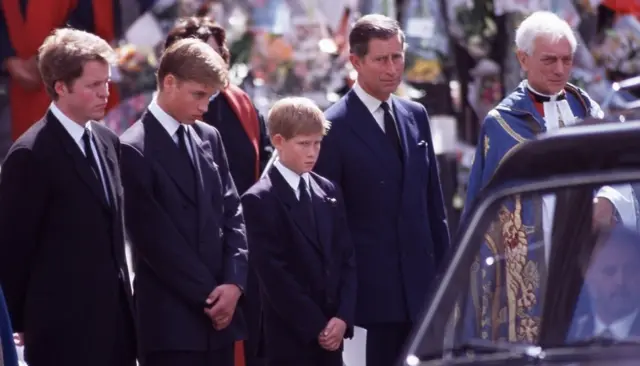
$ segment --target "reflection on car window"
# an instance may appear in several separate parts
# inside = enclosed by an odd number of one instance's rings
[[[433,354],[466,347],[474,341],[521,344],[540,344],[540,339],[562,344],[596,336],[613,338],[640,337],[640,263],[639,204],[640,183],[630,182],[556,189],[552,191],[515,194],[501,198],[489,211],[481,214],[481,225],[473,228],[469,248],[473,248],[472,259],[453,278],[453,282],[441,284],[454,304],[432,305],[437,312],[425,329],[419,350],[424,354]]]
[[[588,306],[578,307],[586,310],[581,314],[576,314],[569,337],[571,341],[579,340],[597,336],[622,340],[631,337],[640,337],[640,317],[637,317],[640,304],[640,237],[637,233],[622,226],[618,226],[608,231],[598,232],[596,243],[590,257],[581,264],[584,275],[584,299],[588,302]]]

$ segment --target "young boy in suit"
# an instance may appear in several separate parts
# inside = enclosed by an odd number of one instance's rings
[[[247,229],[249,250],[249,264],[257,274],[260,284],[263,307],[262,320],[262,346],[269,366],[342,366],[343,339],[352,336],[355,307],[356,285],[354,252],[348,230],[342,197],[338,187],[326,179],[312,172],[323,138],[329,126],[320,109],[309,99],[296,97],[283,99],[275,103],[268,115],[267,127],[271,140],[279,155],[279,159],[265,175],[243,195],[242,202]]]

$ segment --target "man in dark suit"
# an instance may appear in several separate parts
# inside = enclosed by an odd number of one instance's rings
[[[334,184],[311,171],[317,158],[321,141],[328,126],[320,109],[310,100],[303,98],[287,98],[275,103],[269,114],[268,129],[273,143],[280,155],[270,172],[246,192],[242,198],[251,250],[250,264],[259,279],[263,306],[263,340],[268,366],[342,366],[342,337],[352,337],[355,306],[356,286],[354,253],[346,220],[341,194]]]
[[[577,316],[573,323],[569,337],[571,341],[578,341],[596,337],[601,337],[619,340],[623,340],[630,337],[640,337],[640,317],[638,317],[640,300],[640,268],[637,264],[640,260],[640,235],[634,231],[620,225],[609,229],[602,229],[597,233],[598,239],[594,249],[590,256],[582,261],[585,295],[580,298],[589,302],[589,306],[583,307],[589,309],[588,313]]]
[[[31,365],[101,365],[108,366],[135,365],[135,341],[131,292],[125,256],[122,191],[119,168],[119,141],[115,134],[96,121],[103,117],[108,96],[109,62],[115,60],[114,52],[106,41],[94,35],[73,29],[58,29],[46,39],[39,51],[39,69],[47,92],[53,101],[46,115],[25,132],[13,145],[2,168],[0,188],[0,281],[5,292],[14,329],[24,341],[26,361]]]
[[[427,294],[449,244],[449,237],[438,170],[434,153],[427,112],[423,106],[391,95],[400,83],[404,68],[404,36],[397,22],[382,15],[366,15],[356,22],[349,36],[350,60],[358,73],[358,80],[353,89],[325,112],[326,118],[332,122],[332,127],[325,139],[315,171],[338,184],[344,195],[347,216],[358,260],[358,288],[356,324],[367,329],[367,366],[388,366],[394,364],[412,327],[427,300]]]
[[[222,89],[211,98],[207,112],[203,115],[202,120],[214,127],[220,132],[229,163],[229,169],[238,193],[242,194],[258,180],[260,174],[271,154],[271,148],[262,116],[256,109],[247,93],[230,83],[226,88]],[[166,49],[178,40],[186,38],[197,38],[209,44],[223,59],[228,66],[230,55],[224,28],[207,17],[188,17],[179,20],[169,33],[165,42]],[[246,366],[259,366],[265,363],[257,356],[258,344],[254,341],[259,338],[259,322],[261,309],[257,280],[253,272],[249,270],[242,309],[247,323],[248,338],[244,343],[244,356]]]
[[[239,198],[229,171],[224,148],[217,129],[195,119],[206,111],[210,97],[228,82],[226,66],[220,56],[205,43],[197,39],[185,39],[176,42],[163,53],[158,70],[158,94],[143,117],[121,135],[123,184],[127,193],[125,197],[126,222],[136,260],[135,287],[140,350],[143,366],[218,365],[233,366],[233,343],[244,336],[243,318],[235,310],[246,281],[247,261],[246,237]]]

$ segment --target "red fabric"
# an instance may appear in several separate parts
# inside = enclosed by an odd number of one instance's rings
[[[541,116],[544,117],[544,109],[543,104],[536,101],[532,93],[530,91],[528,94],[532,101],[534,105],[534,106]]]
[[[632,14],[630,15],[640,16],[640,1],[636,0],[604,0],[601,4],[609,8],[615,12],[619,15],[625,15]]]
[[[257,113],[248,95],[238,87],[230,83],[230,85],[220,92],[224,95],[236,115],[239,119],[254,148],[256,157],[255,162],[255,167],[256,181],[260,176],[260,160],[259,149],[260,127]]]
[[[17,57],[26,60],[37,55],[38,49],[46,37],[55,29],[64,25],[69,15],[76,5],[78,0],[28,0],[25,18],[20,9],[20,0],[1,0],[10,40]],[[51,102],[43,86],[35,90],[26,90],[16,83],[11,83],[10,92],[10,102],[12,118],[12,137],[14,141],[30,127],[33,123],[42,118]],[[112,2],[100,0],[93,0],[94,14],[101,10],[106,12],[94,17],[100,24],[96,29],[98,35],[110,41],[114,39],[113,20],[113,8],[108,14],[105,4]],[[108,103],[108,109],[118,104],[118,93],[112,88]],[[110,30],[106,23],[106,18],[111,20]]]

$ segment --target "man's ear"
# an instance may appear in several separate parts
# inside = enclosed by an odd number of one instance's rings
[[[521,50],[517,50],[516,53],[517,58],[520,64],[521,68],[524,72],[528,72],[528,67],[529,55],[525,52]]]
[[[280,134],[276,134],[271,137],[271,141],[272,145],[276,150],[280,150],[281,149],[284,142],[285,142],[285,138],[281,135]]]

